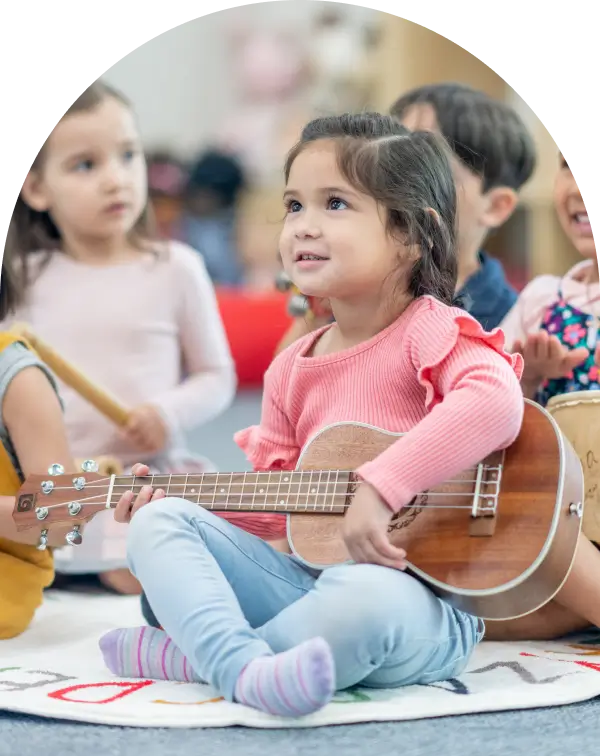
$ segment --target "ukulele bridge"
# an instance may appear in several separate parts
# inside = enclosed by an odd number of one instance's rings
[[[469,529],[470,535],[474,537],[491,536],[495,533],[498,502],[501,484],[503,466],[500,460],[495,464],[484,463],[478,464],[473,496]]]

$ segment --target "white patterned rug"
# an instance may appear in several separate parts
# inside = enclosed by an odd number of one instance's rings
[[[594,635],[577,643],[482,643],[461,678],[439,684],[378,691],[362,689],[341,693],[321,712],[301,720],[278,719],[235,704],[226,703],[206,685],[116,679],[105,668],[96,642],[104,632],[114,627],[143,624],[137,599],[51,592],[29,631],[19,638],[0,642],[0,709],[59,719],[76,720],[92,723],[144,727],[223,727],[237,725],[259,728],[308,727],[378,721],[397,721],[473,713],[564,705],[600,696],[600,636]]]

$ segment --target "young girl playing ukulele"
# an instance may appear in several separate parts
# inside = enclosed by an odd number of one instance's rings
[[[283,716],[305,715],[326,705],[336,690],[355,685],[390,687],[443,680],[461,673],[484,632],[483,622],[450,606],[404,571],[406,554],[386,538],[390,519],[417,494],[457,475],[493,451],[511,444],[520,431],[524,408],[520,387],[521,359],[505,353],[502,333],[488,334],[471,316],[451,305],[456,281],[454,234],[456,195],[446,147],[434,133],[411,133],[388,116],[367,114],[319,119],[309,124],[285,164],[287,214],[280,247],[285,270],[304,293],[330,299],[336,322],[302,338],[275,360],[266,374],[261,424],[238,433],[236,440],[258,470],[294,469],[303,446],[323,427],[347,419],[404,434],[379,456],[356,470],[361,483],[344,520],[343,537],[353,562],[319,572],[187,500],[170,498],[146,488],[134,503],[132,494],[123,495],[114,516],[129,521],[129,563],[163,628],[114,629],[100,640],[108,668],[120,675],[207,681],[227,699]]]

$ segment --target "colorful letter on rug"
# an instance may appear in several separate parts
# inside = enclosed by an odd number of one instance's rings
[[[76,720],[93,723],[145,727],[222,727],[236,725],[260,728],[307,727],[375,721],[409,720],[473,713],[564,705],[600,696],[600,634],[591,634],[572,643],[482,643],[461,678],[434,685],[413,686],[399,690],[356,689],[338,694],[332,703],[321,712],[301,720],[285,720],[267,716],[250,709],[223,701],[215,691],[204,685],[116,679],[105,669],[98,648],[98,638],[112,627],[143,624],[137,599],[62,593],[49,593],[32,627],[21,638],[0,642],[0,708],[44,717]]]

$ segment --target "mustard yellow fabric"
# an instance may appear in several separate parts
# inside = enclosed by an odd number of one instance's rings
[[[40,551],[34,546],[15,543],[5,538],[0,537],[0,640],[14,637],[22,633],[30,623],[43,598],[43,590],[51,584],[54,578],[53,558],[50,550]],[[15,496],[20,488],[21,481],[2,443],[0,443],[0,496]],[[18,341],[24,343],[22,338],[6,333],[0,333],[0,354],[10,345]]]

